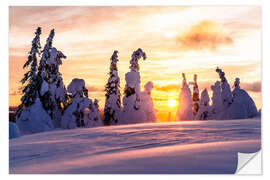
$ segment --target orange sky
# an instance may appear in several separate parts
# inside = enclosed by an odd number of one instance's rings
[[[35,30],[38,26],[42,27],[41,42],[43,46],[51,28],[55,28],[55,35],[53,46],[62,51],[67,57],[60,69],[66,86],[74,77],[85,79],[89,92],[90,98],[96,98],[100,100],[100,107],[103,108],[105,98],[104,87],[108,78],[107,72],[109,71],[110,57],[115,49],[119,51],[119,60],[118,67],[121,80],[121,89],[123,93],[124,83],[124,74],[129,71],[129,62],[132,52],[141,47],[147,54],[147,61],[140,61],[141,87],[148,81],[153,81],[155,86],[152,94],[159,117],[167,117],[168,111],[176,112],[176,107],[168,107],[168,99],[177,99],[181,82],[181,72],[186,73],[188,81],[192,81],[194,73],[198,74],[199,89],[208,88],[219,78],[214,69],[218,66],[223,69],[231,85],[236,77],[241,78],[241,87],[247,90],[254,100],[258,108],[261,108],[261,8],[249,6],[197,7],[120,7],[9,7],[9,55],[10,59],[9,70],[9,102],[11,107],[19,104],[21,95],[19,90],[21,86],[19,82],[25,72],[22,67],[27,58],[27,53],[30,49]]]

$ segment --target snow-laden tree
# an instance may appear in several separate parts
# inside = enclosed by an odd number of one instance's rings
[[[218,73],[221,80],[221,94],[222,102],[224,107],[228,107],[232,102],[232,94],[230,86],[225,76],[225,71],[224,73],[221,68],[220,70],[217,66],[216,72]]]
[[[82,79],[74,78],[68,86],[67,89],[68,95],[70,96],[71,102],[66,108],[62,117],[61,123],[61,127],[65,129],[70,129],[78,127],[82,127],[86,125],[84,124],[85,108],[89,107],[87,106],[93,102],[88,99],[88,91],[85,86],[85,81]]]
[[[201,94],[199,106],[200,107],[197,114],[195,118],[197,120],[208,120],[210,115],[210,109],[209,102],[210,100],[207,89],[204,89]]]
[[[28,56],[28,58],[26,62],[23,66],[23,68],[26,68],[30,66],[30,70],[25,73],[23,78],[20,82],[24,85],[26,83],[28,83],[24,87],[22,91],[23,95],[21,99],[21,104],[20,104],[16,113],[17,114],[17,118],[19,117],[21,112],[23,109],[28,107],[33,104],[38,96],[39,83],[37,75],[37,67],[38,63],[37,56],[39,56],[41,47],[40,40],[41,29],[39,26],[36,30],[34,39],[32,41],[32,46]]]
[[[85,123],[86,127],[91,127],[102,126],[104,124],[101,120],[100,117],[100,113],[99,109],[98,100],[96,99],[94,99],[94,103],[89,105],[88,108],[89,106],[88,116],[85,116],[89,119],[85,119]]]
[[[194,82],[192,83],[193,85],[193,93],[192,97],[193,105],[193,116],[195,117],[199,109],[199,99],[200,101],[199,96],[199,90],[197,80],[197,74],[195,74],[194,77]]]
[[[97,102],[92,103],[92,100],[88,98],[88,91],[85,86],[85,81],[82,79],[74,78],[67,88],[67,91],[71,99],[71,103],[67,106],[64,112],[61,123],[61,127],[65,129],[70,129],[78,127],[89,127],[93,126],[100,125],[102,124],[100,119],[99,116],[99,112]]]
[[[217,119],[219,114],[221,113],[222,109],[222,103],[221,92],[221,88],[220,81],[216,81],[214,85],[211,86],[212,94],[212,99],[211,97],[212,103],[211,108],[210,119]]]
[[[229,106],[232,104],[233,99],[231,89],[229,84],[225,76],[225,72],[224,72],[219,68],[217,66],[216,72],[218,73],[221,80],[221,96],[222,106],[221,111],[222,111],[217,118],[218,119],[231,119],[231,116],[229,112],[228,111]]]
[[[179,96],[179,101],[178,108],[176,116],[176,121],[187,120],[193,120],[192,105],[192,98],[191,91],[188,84],[186,80],[185,74],[183,73],[182,72],[183,82],[182,80],[182,85]]]
[[[46,43],[42,51],[42,56],[39,64],[38,71],[39,71],[38,73],[43,79],[45,75],[46,77],[47,75],[45,70],[46,66],[46,62],[48,58],[49,60],[50,56],[50,52],[52,48],[52,43],[55,33],[53,28],[50,32],[49,36],[46,41]]]
[[[236,78],[234,84],[234,89],[232,92],[233,98],[232,103],[229,110],[230,110],[231,118],[232,119],[243,119],[250,118],[254,117],[258,115],[258,112],[255,104],[253,100],[246,91],[240,88],[240,79],[238,78]]]
[[[23,91],[23,95],[21,99],[22,102],[17,111],[16,116],[16,123],[20,130],[21,134],[25,134],[41,132],[50,130],[54,128],[52,121],[50,117],[45,110],[42,105],[40,101],[39,95],[39,91],[41,84],[41,80],[37,74],[37,57],[40,53],[40,47],[41,49],[40,40],[41,29],[42,28],[38,27],[35,33],[36,35],[32,42],[32,47],[27,60],[23,67],[31,66],[30,71],[26,73],[21,81],[23,84],[27,82],[29,83],[24,87]]]
[[[140,77],[138,60],[142,58],[143,58],[144,61],[146,58],[146,54],[139,48],[138,50],[134,51],[131,57],[130,64],[130,72],[126,73],[125,76],[126,85],[125,85],[123,101],[123,110],[121,114],[121,123],[124,124],[138,123],[145,122],[146,120],[145,114],[143,110],[140,106],[141,106],[141,102],[140,95],[141,97],[140,84]]]
[[[109,78],[105,88],[106,93],[105,95],[106,97],[104,110],[103,121],[104,124],[107,125],[117,124],[118,123],[120,119],[121,109],[120,90],[119,91],[120,83],[120,79],[118,75],[117,62],[119,61],[118,58],[118,51],[114,51],[112,56],[111,57],[111,62],[110,67]]]
[[[141,94],[141,107],[143,110],[145,114],[146,118],[146,122],[155,122],[156,120],[156,115],[154,107],[154,104],[151,96],[151,92],[154,87],[154,86],[153,82],[150,81],[146,83],[144,87],[144,91]]]
[[[20,116],[16,123],[18,126],[20,130],[21,134],[27,134],[36,133],[53,130],[54,128],[52,121],[50,117],[43,107],[41,102],[39,98],[36,98],[35,103],[28,107],[22,111]]]
[[[52,120],[55,127],[57,128],[61,126],[61,116],[62,116],[61,112],[65,104],[67,94],[65,86],[63,82],[62,76],[59,70],[59,66],[62,65],[62,59],[67,57],[60,51],[59,51],[54,47],[52,45],[53,38],[55,33],[53,28],[51,31],[44,48],[39,66],[39,75],[42,80],[42,84],[40,89],[40,93],[41,101],[44,107],[50,116]]]
[[[236,89],[240,89],[240,78],[235,78],[234,87],[234,91]]]

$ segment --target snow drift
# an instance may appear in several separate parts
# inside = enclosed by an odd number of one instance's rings
[[[15,123],[9,122],[9,139],[20,137],[20,133],[18,128],[16,124]]]
[[[47,132],[23,136],[9,140],[9,170],[11,174],[24,173],[93,173],[97,174],[110,173],[122,173],[126,174],[147,173],[166,173],[190,173],[195,174],[214,173],[231,174],[235,172],[237,168],[237,152],[248,153],[254,153],[261,149],[261,122],[259,118],[253,119],[217,121],[193,121],[162,123],[154,123],[127,125],[98,127],[94,128],[81,128],[69,130],[58,130]]]
[[[50,117],[44,109],[41,102],[39,98],[37,98],[34,104],[25,109],[21,112],[20,117],[16,120],[16,124],[17,124],[22,134],[26,134],[42,132],[47,131],[54,129],[51,118]]]

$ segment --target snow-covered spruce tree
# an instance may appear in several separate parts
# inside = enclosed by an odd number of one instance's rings
[[[234,119],[241,119],[252,118],[258,115],[258,112],[255,104],[253,100],[246,91],[240,88],[240,79],[238,78],[236,78],[234,84],[234,89],[232,92],[233,97],[233,101],[230,107],[231,118]]]
[[[62,117],[61,123],[61,127],[65,129],[70,129],[78,127],[84,127],[85,125],[84,121],[85,121],[84,117],[85,113],[85,108],[90,104],[92,104],[92,101],[88,99],[88,91],[85,87],[85,81],[82,79],[74,78],[68,86],[67,89],[68,95],[70,96],[71,102],[66,108]]]
[[[23,95],[21,99],[21,103],[19,106],[16,114],[19,116],[24,107],[28,107],[34,103],[36,98],[37,98],[38,92],[38,88],[37,69],[37,55],[40,55],[40,48],[41,50],[40,39],[41,29],[39,26],[36,30],[35,34],[35,38],[32,41],[32,47],[30,52],[29,53],[28,58],[26,62],[23,67],[24,68],[31,66],[30,70],[25,73],[23,78],[20,82],[24,85],[27,81],[28,82],[26,86],[24,87],[22,91]]]
[[[235,78],[234,87],[234,89],[240,89],[240,78]]]
[[[104,110],[103,121],[104,125],[110,125],[119,123],[121,110],[120,89],[119,91],[120,83],[120,79],[118,75],[117,63],[118,59],[118,51],[114,51],[112,56],[111,57],[111,63],[110,67],[109,78],[107,83],[105,87],[106,94],[105,95],[106,97]]]
[[[231,119],[231,115],[228,111],[229,106],[232,104],[233,100],[231,89],[229,84],[225,76],[225,74],[222,70],[217,67],[216,72],[218,73],[221,80],[221,92],[222,110],[220,114],[218,115],[217,119],[222,119],[220,120],[227,119]]]
[[[55,33],[53,28],[50,32],[49,36],[46,41],[46,43],[42,51],[42,56],[39,64],[38,71],[39,77],[40,75],[43,79],[45,75],[46,77],[46,72],[45,70],[46,66],[46,62],[50,57],[50,52],[52,48],[52,43]]]
[[[146,59],[146,54],[139,48],[138,50],[134,51],[131,57],[130,64],[130,72],[126,73],[125,76],[126,85],[125,85],[123,101],[123,110],[121,114],[121,124],[125,124],[138,123],[145,122],[146,120],[145,114],[141,107],[140,108],[141,103],[140,94],[141,96],[140,85],[140,77],[138,60],[141,58]]]
[[[222,102],[224,107],[228,107],[232,102],[232,94],[230,86],[225,76],[225,74],[222,70],[217,67],[216,72],[218,73],[221,80],[221,94]]]
[[[211,86],[212,94],[212,96],[211,101],[212,99],[211,111],[209,119],[217,119],[218,117],[218,116],[222,110],[222,103],[221,92],[221,88],[220,81],[216,81],[214,85]]]
[[[199,99],[200,101],[199,96],[199,90],[197,82],[197,74],[194,75],[193,90],[192,100],[193,102],[193,116],[195,117],[199,109]]]
[[[85,117],[89,118],[85,120],[86,127],[91,127],[102,126],[104,123],[103,124],[100,118],[100,113],[99,109],[98,100],[96,99],[94,99],[94,103],[92,103],[87,107],[89,107],[88,116]]]
[[[151,96],[151,92],[154,87],[154,86],[153,82],[150,81],[146,83],[144,87],[144,91],[141,94],[141,107],[143,110],[145,114],[146,118],[146,122],[155,122],[156,120],[156,115],[154,107],[154,104]]]
[[[62,52],[57,50],[56,48],[52,47],[52,41],[55,33],[53,28],[50,33],[43,51],[42,57],[39,66],[39,75],[42,80],[42,84],[40,90],[41,101],[44,107],[50,116],[56,129],[61,126],[61,116],[62,116],[61,112],[65,104],[66,99],[67,95],[66,89],[63,82],[61,73],[59,71],[59,67],[62,63],[61,59],[66,57]]]
[[[193,120],[192,105],[192,98],[191,91],[188,84],[187,84],[185,75],[183,72],[182,75],[183,78],[181,90],[179,96],[179,103],[177,112],[176,117],[176,121],[187,120]]]
[[[88,91],[85,86],[85,80],[76,78],[72,80],[72,82],[68,85],[67,90],[69,97],[70,95],[71,102],[66,108],[63,115],[61,123],[61,127],[65,129],[70,129],[78,127],[88,127],[95,126],[103,124],[102,123],[99,116],[98,103],[96,100],[92,104],[92,100],[88,98]],[[88,115],[87,113],[88,110]]]
[[[40,40],[41,29],[42,28],[38,27],[35,33],[36,35],[32,42],[32,47],[27,60],[23,67],[27,67],[31,65],[30,71],[26,73],[21,81],[23,84],[27,82],[29,83],[24,87],[23,91],[23,95],[21,99],[22,102],[17,111],[16,116],[16,122],[20,130],[21,134],[25,134],[41,132],[50,130],[54,128],[52,121],[50,117],[44,109],[40,101],[39,94],[39,89],[41,85],[41,80],[37,74],[37,57],[40,53],[40,47],[41,49]]]
[[[210,109],[209,102],[210,100],[207,89],[204,89],[201,94],[199,107],[200,107],[197,114],[195,118],[197,120],[208,120],[210,115]]]

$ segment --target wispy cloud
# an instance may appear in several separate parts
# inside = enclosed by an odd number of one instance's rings
[[[197,24],[190,27],[187,31],[183,33],[178,36],[177,41],[181,44],[181,48],[183,48],[189,50],[202,50],[206,49],[215,50],[220,46],[225,45],[230,45],[234,43],[233,39],[229,35],[224,32],[222,25],[219,24],[212,21],[211,21],[205,20],[207,21],[202,21]]]
[[[156,85],[154,88],[154,90],[167,92],[170,91],[178,91],[180,89],[180,85],[178,84],[171,84],[162,86]]]
[[[89,92],[103,92],[105,88],[104,89],[95,87],[96,86],[86,86],[86,90],[87,88]]]
[[[248,82],[240,83],[240,87],[246,90],[247,91],[257,92],[261,92],[261,82],[258,81],[249,83]]]
[[[12,89],[9,91],[9,95],[13,96],[22,95],[23,86],[21,86],[17,89]]]
[[[261,92],[261,82],[257,81],[255,82],[241,82],[240,85],[241,88],[247,91],[256,92]],[[180,89],[180,84],[167,84],[169,85],[159,86],[155,86],[154,90],[159,91],[167,92],[174,91],[179,91]],[[215,84],[211,82],[198,82],[199,89],[201,90],[206,89],[210,90],[211,85]],[[233,82],[230,82],[231,86],[232,88],[233,86]],[[192,85],[190,85],[190,88],[192,88]]]

